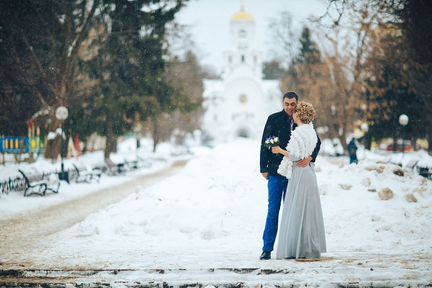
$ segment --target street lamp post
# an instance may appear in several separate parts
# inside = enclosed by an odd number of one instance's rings
[[[399,123],[402,127],[403,132],[402,135],[403,135],[402,142],[402,151],[404,155],[405,147],[405,126],[408,124],[409,120],[408,116],[404,114],[401,114],[399,117]]]
[[[64,166],[62,150],[63,142],[63,133],[64,121],[67,119],[68,115],[68,110],[65,106],[61,106],[56,109],[56,118],[61,121],[61,136],[60,148],[61,164],[61,171],[59,174],[59,180],[64,180],[69,183],[69,181],[68,172],[64,172]]]

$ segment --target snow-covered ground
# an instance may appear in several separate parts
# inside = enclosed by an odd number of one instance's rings
[[[379,164],[365,156],[358,166],[349,166],[347,158],[318,157],[316,168],[325,222],[328,251],[324,256],[331,259],[323,262],[303,263],[286,260],[259,261],[267,206],[267,193],[266,182],[259,173],[259,143],[246,140],[240,140],[219,146],[211,150],[201,150],[199,156],[189,162],[182,171],[149,188],[138,191],[123,201],[97,213],[91,215],[84,221],[60,233],[49,237],[23,259],[16,261],[29,261],[37,268],[112,269],[170,269],[173,275],[153,273],[147,274],[145,280],[164,279],[192,281],[202,278],[200,273],[206,269],[227,267],[234,268],[289,269],[289,278],[286,274],[269,276],[266,281],[306,281],[310,283],[366,281],[378,281],[401,279],[407,283],[432,282],[432,241],[432,182],[407,170],[400,176],[393,173],[399,167],[392,164]],[[394,193],[392,199],[382,201],[378,195],[383,188],[390,188]],[[214,279],[221,282],[225,276],[212,273]],[[244,280],[253,276],[239,275]],[[207,284],[212,281],[206,273]]]
[[[125,175],[111,176],[107,176],[103,174],[99,182],[88,183],[75,183],[71,180],[71,184],[61,181],[58,195],[48,191],[45,197],[41,197],[36,195],[29,197],[23,197],[23,191],[12,191],[6,194],[0,194],[0,219],[4,220],[12,217],[32,211],[32,212],[74,199],[80,198],[88,194],[96,192],[105,188],[125,182],[140,176],[150,174],[170,166],[173,162],[184,159],[189,159],[192,155],[184,149],[168,143],[163,143],[159,145],[155,153],[152,152],[152,143],[147,139],[141,139],[142,146],[137,152],[136,147],[136,141],[133,137],[119,143],[118,153],[112,154],[111,159],[116,162],[122,162],[126,160],[132,161],[137,159],[137,155],[146,161],[147,166],[134,171],[129,171]],[[17,164],[12,162],[0,167],[0,182],[7,181],[9,178],[22,177],[17,170],[22,169],[27,175],[47,173],[60,170],[60,161],[55,162],[47,161],[41,157],[36,163],[24,163]],[[81,167],[84,166],[90,169],[94,167],[100,167],[104,165],[104,160],[103,151],[96,151],[98,152],[87,153],[81,156],[77,159],[73,158],[64,160],[65,169],[73,169],[72,163]],[[50,181],[53,187],[56,187],[56,181]],[[51,175],[51,178],[56,178],[56,175]]]
[[[432,156],[428,154],[425,150],[419,150],[412,152],[405,153],[397,152],[392,152],[381,150],[377,150],[372,152],[368,150],[364,149],[364,146],[358,144],[357,156],[360,161],[365,159],[369,160],[392,163],[397,165],[406,166],[412,164],[409,162],[415,161],[417,166],[422,167],[428,168],[432,168]],[[329,155],[333,156],[338,155],[343,155],[344,151],[338,139],[322,139],[322,142],[320,152],[321,155]]]

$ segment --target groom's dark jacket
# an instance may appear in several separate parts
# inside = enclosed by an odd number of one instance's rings
[[[284,156],[280,154],[273,154],[270,149],[267,148],[263,145],[266,139],[270,137],[278,137],[280,142],[279,146],[284,149],[287,145],[290,139],[291,133],[291,126],[292,120],[284,110],[282,110],[269,116],[265,125],[263,133],[261,142],[260,161],[260,172],[263,173],[267,172],[271,175],[278,175],[277,171],[280,164]],[[317,144],[312,154],[312,161],[314,162],[319,152],[321,143],[319,136],[318,138]],[[297,126],[293,122],[293,130]]]

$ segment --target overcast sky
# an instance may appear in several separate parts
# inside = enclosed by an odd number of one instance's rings
[[[246,12],[250,13],[255,19],[256,30],[255,43],[257,49],[261,51],[264,59],[271,59],[272,45],[268,26],[271,18],[277,18],[281,11],[288,11],[292,14],[295,26],[299,29],[307,22],[307,18],[312,15],[319,16],[325,13],[327,0],[216,0],[190,0],[182,10],[178,13],[177,20],[180,24],[187,25],[190,32],[195,43],[201,63],[215,67],[217,72],[221,71],[222,53],[230,47],[229,23],[232,16],[239,11],[242,3]]]

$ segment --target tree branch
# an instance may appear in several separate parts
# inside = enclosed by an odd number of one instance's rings
[[[100,1],[101,0],[94,0],[93,5],[82,27],[80,32],[72,44],[73,45],[72,49],[70,53],[70,58],[73,59],[75,58],[79,50],[81,44],[84,39],[86,33],[90,22],[94,15],[96,9]]]

